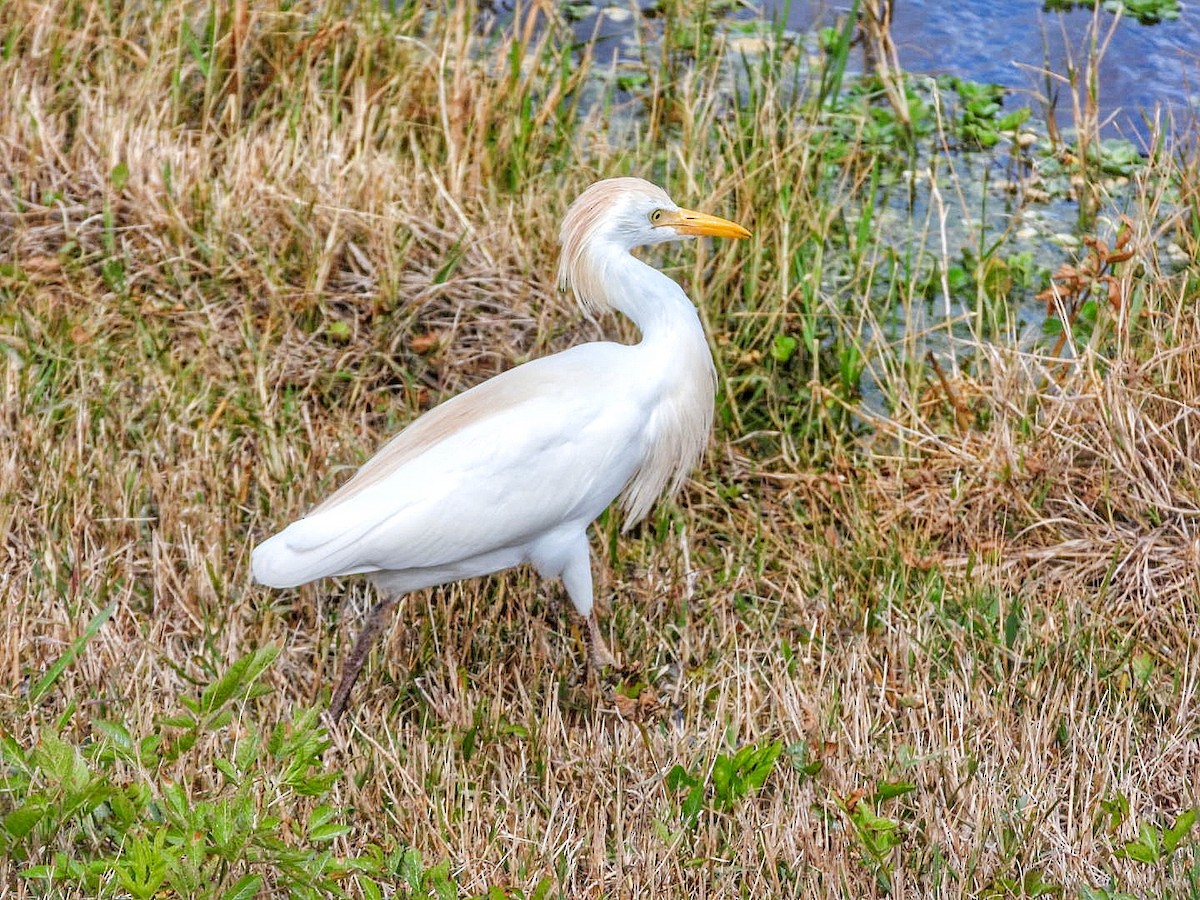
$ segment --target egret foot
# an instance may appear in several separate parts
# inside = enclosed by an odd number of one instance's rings
[[[353,646],[344,663],[340,680],[332,696],[327,715],[331,723],[336,724],[344,711],[352,689],[371,649],[376,642],[385,623],[385,618],[398,602],[400,596],[390,596],[378,603],[369,613],[366,621],[358,633]]]
[[[605,667],[618,667],[618,661],[612,653],[603,637],[596,614],[594,610],[587,618],[588,631],[589,659],[590,664],[597,672]]]

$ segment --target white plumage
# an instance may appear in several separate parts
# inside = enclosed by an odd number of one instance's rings
[[[675,282],[630,254],[631,248],[705,234],[744,238],[750,233],[732,222],[679,208],[661,189],[638,178],[616,178],[592,184],[572,205],[562,225],[560,283],[588,307],[617,309],[635,322],[643,338],[635,345],[593,342],[518,366],[451,399],[416,420],[381,449],[348,482],[305,516],[256,547],[251,558],[255,579],[272,587],[291,587],[328,576],[367,574],[384,595],[355,643],[329,710],[336,720],[387,612],[405,592],[531,563],[544,578],[562,578],[575,608],[588,619],[594,662],[612,662],[594,617],[587,525],[620,495],[628,526],[643,517],[666,488],[676,491],[705,448],[713,413],[714,369],[696,309]]]

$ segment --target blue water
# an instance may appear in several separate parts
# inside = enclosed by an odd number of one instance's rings
[[[1088,59],[1093,19],[1099,23],[1100,42],[1108,42],[1099,67],[1099,97],[1105,137],[1126,137],[1142,145],[1151,131],[1146,122],[1157,110],[1174,117],[1176,135],[1195,133],[1195,119],[1200,110],[1200,0],[1185,0],[1179,18],[1144,26],[1131,17],[1079,8],[1068,12],[1042,12],[1042,0],[895,0],[892,34],[898,48],[902,67],[913,74],[952,74],[972,81],[1002,84],[1017,93],[1016,103],[1030,106],[1040,120],[1053,99],[1057,122],[1066,129],[1074,120],[1071,90],[1062,80],[1048,79],[1043,69],[1065,77],[1073,64],[1081,68]],[[654,39],[663,26],[655,0],[593,0],[591,11],[572,26],[580,41],[596,37],[597,62],[637,58],[638,37]],[[744,24],[757,17],[770,21],[782,17],[789,31],[811,35],[816,29],[835,25],[850,7],[850,0],[759,0],[732,11],[730,25]],[[514,0],[502,0],[492,6],[511,10]]]
[[[1041,0],[895,0],[892,32],[904,70],[929,74],[953,74],[975,81],[1002,84],[1026,95],[1022,101],[1040,112],[1047,87],[1043,69],[1065,76],[1072,58],[1078,66],[1087,59],[1093,11],[1043,12]],[[1110,120],[1105,133],[1136,139],[1146,136],[1145,118],[1159,108],[1175,116],[1177,128],[1194,128],[1194,117],[1200,109],[1200,3],[1185,1],[1179,18],[1148,25],[1101,11],[1098,18],[1102,41],[1116,24],[1099,68],[1099,92],[1102,115]],[[784,16],[789,29],[802,32],[834,24],[851,4],[824,0],[769,0],[758,5],[767,17]],[[1069,124],[1072,118],[1070,91],[1058,81],[1050,86],[1058,93],[1057,114],[1060,123]]]

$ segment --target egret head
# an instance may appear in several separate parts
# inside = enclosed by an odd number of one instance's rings
[[[603,250],[627,252],[633,248],[706,235],[739,238],[749,237],[750,232],[736,223],[714,216],[679,207],[661,188],[640,178],[620,177],[597,182],[588,187],[568,209],[560,233],[562,252],[559,270],[559,290],[574,289],[577,298],[586,305],[596,304],[600,295],[597,280],[604,276],[598,265],[605,256]]]

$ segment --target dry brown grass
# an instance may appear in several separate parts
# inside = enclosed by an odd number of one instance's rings
[[[795,161],[820,159],[814,122],[786,119],[770,84],[754,149],[747,151],[701,73],[670,96],[683,130],[712,123],[721,140],[664,141],[678,199],[754,222],[756,243],[672,260],[688,289],[705,301],[729,401],[710,459],[680,500],[628,538],[609,520],[596,527],[608,629],[627,666],[601,687],[585,683],[579,625],[555,593],[524,572],[407,597],[324,761],[348,773],[326,800],[347,809],[352,828],[332,849],[351,856],[370,843],[417,847],[429,864],[445,859],[465,894],[552,882],[554,896],[876,896],[885,892],[845,809],[882,782],[913,782],[915,790],[878,806],[904,838],[885,858],[893,896],[979,896],[1036,872],[1068,891],[1112,881],[1128,892],[1197,890],[1183,862],[1143,867],[1113,854],[1144,823],[1160,826],[1197,803],[1196,621],[1200,559],[1200,324],[1193,271],[1159,274],[1150,235],[1140,242],[1142,316],[1069,363],[998,345],[981,349],[986,363],[954,376],[949,399],[932,373],[894,387],[895,411],[867,441],[743,432],[795,401],[770,393],[756,414],[743,384],[787,385],[767,372],[762,347],[799,317],[800,287],[784,264],[795,244],[828,238],[861,182],[864,163],[846,163],[823,192]],[[655,172],[654,145],[605,143],[598,114],[561,131],[554,110],[582,73],[557,77],[553,45],[527,31],[524,72],[505,75],[506,39],[489,48],[458,12],[426,18],[233,7],[206,75],[177,39],[209,9],[183,4],[110,15],[97,5],[17,1],[0,12],[11,49],[0,62],[0,378],[0,617],[0,737],[26,748],[55,732],[83,746],[103,718],[149,736],[201,686],[254,646],[281,645],[266,694],[173,763],[121,771],[158,789],[176,783],[198,801],[222,783],[213,766],[243,737],[319,702],[369,597],[353,582],[271,593],[250,584],[248,549],[313,503],[386,436],[432,403],[515,363],[597,333],[552,291],[557,220],[574,193],[598,175]],[[675,764],[703,775],[721,752],[775,740],[787,747],[762,791],[686,824],[665,777]],[[64,830],[26,859],[0,858],[0,894],[40,895],[19,871],[59,849],[116,853],[102,835]],[[108,603],[117,611],[38,705],[27,690]],[[265,761],[260,807],[306,810]],[[1110,830],[1101,802],[1126,796],[1130,814]],[[522,132],[524,102],[539,127]]]

